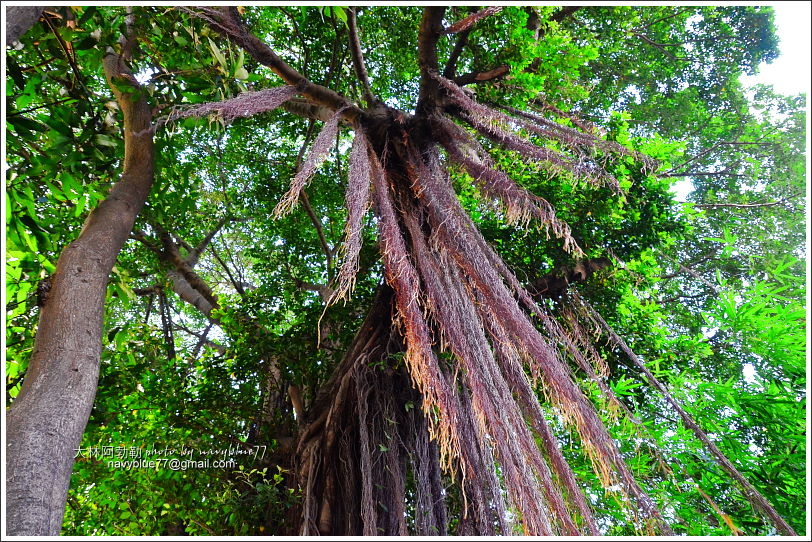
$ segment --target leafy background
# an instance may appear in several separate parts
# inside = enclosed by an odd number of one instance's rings
[[[806,340],[804,259],[805,95],[783,96],[762,85],[749,94],[737,78],[778,55],[771,8],[748,6],[587,7],[551,22],[557,7],[507,8],[474,28],[458,72],[508,64],[511,76],[476,88],[478,100],[522,107],[539,98],[556,109],[563,124],[569,111],[609,138],[647,153],[663,162],[656,174],[634,174],[620,161],[611,167],[626,191],[624,196],[561,177],[552,177],[522,164],[508,152],[492,149],[500,167],[525,187],[551,201],[589,257],[611,257],[621,262],[577,286],[731,459],[800,534],[806,529]],[[311,393],[328,379],[365,312],[381,274],[373,229],[367,228],[356,292],[348,303],[328,309],[321,344],[315,332],[325,305],[311,285],[326,284],[335,274],[345,215],[343,200],[350,134],[341,132],[329,159],[306,190],[312,217],[301,209],[278,221],[269,218],[319,125],[279,110],[225,126],[216,119],[179,121],[158,132],[157,182],[135,229],[144,235],[127,243],[110,278],[99,391],[82,447],[219,449],[249,441],[261,417],[270,358],[281,366],[277,379]],[[6,319],[7,402],[15,398],[30,355],[38,317],[37,289],[120,171],[123,152],[118,113],[101,75],[101,55],[126,26],[123,7],[62,8],[40,22],[7,52]],[[239,456],[236,469],[112,469],[104,458],[81,455],[75,464],[63,534],[274,534],[286,520],[285,512],[299,497],[278,464],[294,428],[289,403],[277,410],[287,429],[262,443],[270,450],[262,460]],[[597,343],[611,371],[609,383],[640,423],[602,411],[626,459],[681,533],[693,535],[774,534],[654,390],[614,347]],[[278,84],[274,76],[198,21],[167,7],[135,7],[139,41],[133,72],[142,74],[154,104],[164,107],[218,100]],[[361,95],[346,50],[346,13],[341,7],[248,7],[243,14],[255,33],[310,79],[357,99]],[[421,9],[412,7],[360,8],[358,17],[374,92],[391,105],[410,112],[415,106],[418,76],[415,44]],[[498,212],[482,204],[468,178],[454,172],[460,200],[505,261],[527,282],[574,263],[542,230],[507,227]],[[217,327],[170,291],[167,265],[147,246],[161,227],[194,247],[224,218],[225,222],[195,269],[218,295]],[[607,534],[631,534],[619,502],[603,492],[580,448],[560,426],[556,429]],[[677,203],[669,187],[686,178],[695,186],[684,204]],[[438,44],[441,60],[451,52],[451,40]],[[527,21],[540,19],[538,42]],[[454,21],[465,15],[465,8],[453,7]]]

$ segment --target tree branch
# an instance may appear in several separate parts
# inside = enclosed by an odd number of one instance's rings
[[[185,259],[186,263],[193,267],[196,265],[200,256],[206,249],[213,239],[226,223],[230,221],[230,216],[222,217],[215,226],[197,246],[192,249]]]
[[[168,234],[163,234],[162,239],[165,249],[164,255],[167,261],[173,265],[175,269],[191,287],[202,295],[211,306],[206,315],[208,316],[212,309],[219,308],[217,297],[205,282],[180,255],[175,244],[171,239]]]
[[[212,254],[216,260],[221,266],[225,271],[228,277],[238,294],[243,297],[245,296],[245,291],[241,281],[237,281],[232,274],[229,268],[217,253],[214,247],[212,245]]]
[[[509,72],[510,68],[506,65],[503,65],[488,71],[476,73],[470,73],[454,78],[453,80],[458,86],[462,86],[489,81],[503,76]]]
[[[659,391],[681,419],[684,427],[692,431],[697,438],[712,455],[716,463],[737,482],[743,495],[750,504],[769,519],[781,534],[788,536],[797,536],[794,530],[778,513],[766,499],[742,474],[736,467],[709,437],[692,416],[684,410],[681,404],[673,397],[664,384],[660,382],[637,355],[633,352],[622,338],[609,326],[598,312],[594,310],[588,302],[575,293],[573,297],[599,325],[611,340],[644,375],[647,382],[655,389]]]
[[[573,267],[565,269],[561,271],[554,271],[536,279],[532,283],[528,284],[528,291],[534,296],[556,299],[561,298],[568,288],[570,284],[585,281],[591,277],[595,272],[611,266],[612,262],[608,258],[602,257],[597,258],[580,260]]]
[[[316,284],[304,281],[298,279],[294,279],[296,286],[301,289],[318,292],[324,301],[328,300],[334,295],[334,290],[330,287],[326,285]]]
[[[220,8],[208,7],[201,7],[194,9],[179,7],[178,9],[204,20],[215,30],[222,33],[230,40],[241,47],[260,63],[268,67],[288,84],[297,86],[301,94],[310,99],[313,103],[327,107],[333,111],[345,108],[342,114],[351,124],[355,124],[362,113],[360,109],[345,97],[328,88],[311,82],[300,73],[285,62],[266,44],[246,30],[235,7]]]
[[[418,36],[418,60],[421,76],[419,96],[417,110],[425,112],[435,107],[438,85],[431,73],[439,73],[437,54],[437,42],[443,30],[442,19],[446,9],[443,5],[439,7],[428,7],[424,8]]]
[[[349,8],[347,11],[347,25],[349,37],[349,44],[353,65],[357,76],[362,87],[362,96],[368,107],[376,100],[371,90],[368,73],[366,68],[357,27],[356,12],[356,8]]]
[[[106,291],[111,270],[151,189],[154,176],[154,152],[152,115],[145,91],[118,55],[109,52],[102,59],[105,78],[123,114],[124,159],[122,176],[111,188],[108,196],[91,211],[78,237],[61,252],[54,272],[48,300],[41,309],[35,341],[25,378],[21,388],[6,416],[6,528],[9,536],[55,536],[60,532],[75,453],[90,415],[98,383]]]
[[[715,285],[703,277],[697,272],[691,268],[686,265],[681,263],[674,258],[667,255],[664,255],[666,258],[676,265],[681,272],[685,272],[692,276],[711,290],[715,295],[719,295],[720,292],[716,285]]]
[[[778,205],[787,202],[787,198],[783,198],[777,201],[748,204],[723,203],[713,204],[695,204],[694,208],[705,209],[728,208],[740,208],[745,209],[750,208],[769,207]]]
[[[327,242],[322,226],[311,205],[308,197],[305,191],[303,189],[300,193],[300,200],[313,225],[316,230],[321,245],[326,257],[326,264],[329,274],[332,267],[332,252]]]
[[[208,346],[215,350],[220,354],[224,354],[228,351],[226,347],[207,338],[207,336],[213,325],[211,322],[202,333],[196,332],[180,324],[175,325],[176,328],[197,338],[198,342],[193,351],[193,357],[197,357],[199,351],[202,346]]]
[[[498,6],[496,7],[489,7],[478,11],[453,24],[447,28],[443,30],[442,34],[452,34],[468,30],[481,19],[495,14],[501,11],[504,7]]]
[[[582,9],[587,6],[564,6],[558,11],[551,15],[549,19],[551,21],[559,22],[569,17],[578,10]]]
[[[453,49],[444,67],[443,76],[449,79],[454,79],[456,72],[456,65],[461,54],[467,42],[468,35],[470,34],[471,29],[468,29],[459,33]]]

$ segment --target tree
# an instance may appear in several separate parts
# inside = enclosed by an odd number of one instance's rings
[[[574,16],[598,20],[599,10],[567,8],[329,8],[288,8],[67,9],[48,13],[8,59],[16,109],[8,117],[20,140],[8,193],[12,289],[9,428],[37,454],[8,442],[10,533],[58,534],[71,463],[78,450],[106,446],[176,450],[258,446],[271,452],[237,468],[197,472],[117,470],[105,459],[79,453],[65,524],[74,532],[169,533],[431,534],[693,532],[692,519],[718,516],[733,533],[755,511],[749,528],[795,532],[716,438],[659,381],[687,382],[695,372],[660,373],[647,360],[672,339],[658,334],[658,313],[631,300],[634,273],[651,282],[662,269],[644,265],[647,256],[691,235],[686,219],[671,207],[664,163],[677,160],[678,149],[649,132],[632,133],[622,114],[611,118],[603,131],[564,110],[589,96],[578,71],[600,73],[599,47],[625,40],[567,29]],[[113,223],[97,218],[137,167],[156,170],[156,187],[134,227],[135,203],[94,282],[98,295],[65,304],[61,296],[80,293],[63,277],[72,248]],[[89,372],[81,390],[57,373],[41,370],[40,345],[59,338],[48,326],[79,306],[97,311],[87,338],[101,359],[100,391],[91,414],[97,374]],[[770,54],[771,40],[748,43],[763,21],[751,11],[655,8],[630,12],[682,24],[693,15],[752,52],[751,64]],[[123,179],[88,218],[88,225],[53,267],[50,256],[72,236],[70,227],[101,194],[100,186],[119,165],[97,148],[121,146],[111,135],[116,108],[125,112]],[[50,491],[19,473],[44,464],[45,442],[31,427],[60,422],[56,414],[71,417],[73,432],[52,431],[65,440],[46,475],[59,486]],[[687,441],[727,476],[727,494],[709,496],[695,456],[683,452]],[[39,317],[33,358],[24,360],[35,323],[34,285],[48,271],[53,285]],[[33,391],[66,384],[83,408],[73,410],[37,399]],[[695,437],[669,438],[660,413],[673,408]],[[716,79],[732,80],[748,64],[737,56],[719,59]],[[119,106],[106,103],[92,70],[103,62]],[[45,54],[64,60],[68,76],[53,76],[36,67]],[[153,132],[161,151],[132,160],[133,137],[151,141]],[[773,290],[761,288],[764,304],[748,313],[770,318]],[[128,107],[136,102],[147,124],[132,130]],[[630,377],[641,376],[662,396],[630,387]],[[621,337],[648,329],[650,339],[633,347]],[[676,464],[695,487],[685,491],[667,464]],[[54,346],[67,373],[74,365],[67,346]],[[102,58],[102,48],[124,34],[118,53]],[[53,150],[70,148],[65,166],[57,169]],[[196,511],[204,499],[231,512]],[[767,368],[775,362],[773,353],[755,348]],[[622,320],[631,311],[646,311],[637,323]],[[619,103],[619,92],[608,88],[602,98]],[[392,45],[365,50],[366,39]],[[718,326],[745,330],[742,319]],[[105,286],[108,321],[100,320]],[[89,169],[83,153],[94,153],[97,163]],[[666,72],[685,68],[662,59]],[[719,505],[742,510],[732,519]],[[81,447],[77,436],[91,417]],[[43,374],[57,383],[39,385]]]

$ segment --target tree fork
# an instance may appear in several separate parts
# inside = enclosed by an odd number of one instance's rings
[[[42,309],[31,360],[20,392],[8,412],[6,460],[7,469],[6,504],[8,535],[46,536],[60,533],[73,462],[92,408],[98,382],[105,297],[109,275],[120,251],[131,231],[136,217],[147,199],[153,180],[154,154],[152,115],[144,92],[117,54],[108,54],[103,60],[105,76],[124,115],[125,156],[122,177],[111,189],[109,195],[90,213],[79,236],[62,251],[54,274],[48,301]]]

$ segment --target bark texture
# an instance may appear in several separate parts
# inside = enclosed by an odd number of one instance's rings
[[[44,8],[43,6],[10,6],[5,8],[6,28],[6,39],[7,46],[12,44],[20,39],[38,20]]]
[[[58,261],[47,303],[42,308],[36,340],[24,383],[7,416],[7,448],[6,522],[8,535],[48,536],[60,533],[73,462],[94,401],[98,379],[105,296],[109,276],[116,259],[132,228],[135,218],[145,202],[153,181],[153,150],[151,110],[137,82],[118,56],[109,54],[104,60],[105,75],[124,114],[125,159],[123,173],[106,198],[89,216],[79,236],[63,250]]]

